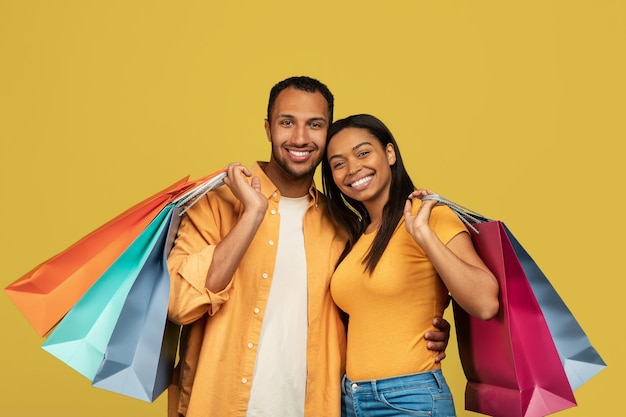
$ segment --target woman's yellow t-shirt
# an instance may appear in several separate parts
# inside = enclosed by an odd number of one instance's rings
[[[364,234],[334,272],[331,283],[331,293],[336,304],[349,315],[346,374],[352,380],[370,380],[417,373],[439,368],[439,364],[434,362],[435,352],[427,350],[424,333],[434,329],[432,323],[434,316],[442,316],[447,303],[448,291],[422,249],[407,231],[402,218],[373,274],[366,272],[362,261],[377,233]],[[435,206],[431,213],[430,226],[445,245],[460,232],[466,231],[465,226],[447,206]],[[417,211],[420,201],[413,204],[413,214]]]

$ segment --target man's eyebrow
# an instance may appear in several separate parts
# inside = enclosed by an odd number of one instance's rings
[[[326,122],[327,121],[326,117],[322,116],[315,116],[308,119],[306,120],[309,121],[322,121]],[[280,114],[276,115],[276,118],[282,118],[295,119],[295,116],[291,114],[285,113]]]
[[[367,145],[371,145],[371,142],[366,142],[363,142],[356,145],[352,148],[352,151],[354,151],[358,149],[363,146]],[[331,160],[334,158],[338,158],[342,156],[341,154],[336,154],[328,157],[329,162]]]

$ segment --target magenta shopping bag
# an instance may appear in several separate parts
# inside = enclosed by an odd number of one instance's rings
[[[572,388],[546,318],[527,274],[535,271],[520,262],[519,244],[514,246],[510,233],[502,221],[493,221],[441,197],[434,195],[427,197],[451,208],[467,226],[477,253],[497,278],[500,288],[500,311],[495,318],[485,321],[472,317],[453,302],[456,331],[460,357],[467,380],[465,396],[465,409],[496,417],[542,417],[577,405]],[[555,291],[549,295],[544,291],[541,298],[545,303],[549,297],[560,299]],[[568,309],[559,309],[559,315],[567,315],[574,320]],[[550,314],[555,314],[556,310],[552,309]]]
[[[497,278],[500,286],[500,311],[494,319],[485,322],[470,316],[454,303],[454,314],[460,357],[467,380],[465,399],[465,409],[496,417],[541,417],[576,405],[574,395],[542,311],[502,224],[497,220],[474,225],[478,233],[470,231],[474,245],[479,255]]]

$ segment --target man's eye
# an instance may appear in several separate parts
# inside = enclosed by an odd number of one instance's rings
[[[293,124],[291,120],[284,120],[280,123],[282,124],[280,125],[289,126]]]

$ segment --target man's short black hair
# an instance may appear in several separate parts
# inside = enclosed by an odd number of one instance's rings
[[[329,123],[333,122],[334,100],[333,95],[326,85],[315,79],[305,76],[293,76],[277,83],[273,87],[270,92],[267,113],[267,120],[271,122],[271,113],[279,93],[287,88],[291,87],[311,93],[320,92],[326,100],[328,105],[329,119]]]

